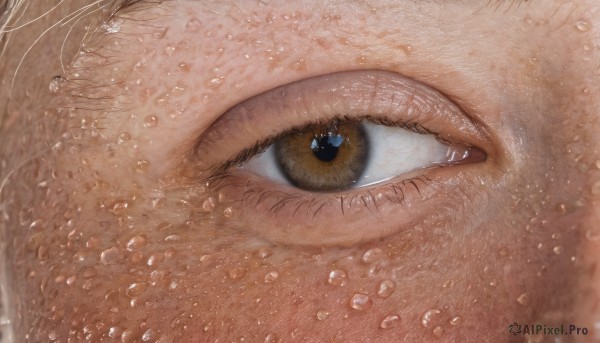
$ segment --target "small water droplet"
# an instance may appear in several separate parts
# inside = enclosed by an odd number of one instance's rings
[[[565,214],[567,212],[566,205],[561,203],[556,206],[556,211],[561,214]]]
[[[383,255],[383,250],[379,248],[373,248],[368,250],[363,254],[363,255],[361,259],[363,263],[368,264],[372,263],[380,259]]]
[[[191,32],[195,32],[199,31],[202,26],[201,22],[197,19],[192,19],[188,21],[186,25],[186,31]]]
[[[123,331],[120,327],[114,326],[109,328],[108,335],[111,338],[117,338],[121,335]]]
[[[257,250],[257,254],[258,258],[263,259],[265,259],[272,255],[272,251],[268,248],[266,247],[262,247]]]
[[[267,335],[264,340],[264,343],[272,343],[279,342],[279,339],[277,335],[273,333],[271,333]]]
[[[600,195],[600,181],[598,181],[592,186],[591,190],[592,194],[596,195]]]
[[[275,281],[279,276],[278,272],[274,271],[270,271],[272,272],[267,273],[264,280],[265,283],[271,283]]]
[[[126,295],[132,298],[138,297],[140,295],[145,291],[147,287],[145,283],[132,283],[127,289],[125,293],[126,293]]]
[[[55,331],[54,332],[53,330],[48,333],[48,339],[51,341],[53,341],[57,339],[57,335]]]
[[[100,260],[102,264],[110,264],[115,262],[119,255],[119,249],[115,246],[112,247],[107,249],[101,252],[100,256]]]
[[[599,160],[595,162],[595,167],[600,170],[600,160]]]
[[[144,123],[143,124],[145,128],[151,128],[156,127],[158,123],[158,119],[157,117],[153,115],[149,115],[144,119]]]
[[[395,284],[392,280],[385,280],[380,283],[377,291],[377,295],[382,298],[386,298],[390,296],[394,293],[396,285]]]
[[[101,27],[108,33],[117,33],[121,31],[123,22],[121,19],[115,18],[117,19],[113,19],[108,22],[104,23]]]
[[[165,243],[166,242],[173,242],[178,241],[182,238],[178,235],[169,235],[164,238]]]
[[[328,283],[335,286],[343,286],[346,284],[347,280],[347,276],[346,272],[340,269],[335,269],[330,272],[328,276]]]
[[[593,229],[588,229],[585,234],[586,240],[588,240],[590,242],[596,242],[600,241],[600,229],[598,228],[591,228]]]
[[[589,21],[585,20],[580,20],[576,22],[576,27],[579,31],[584,32],[589,31],[592,26],[592,25]]]
[[[529,295],[527,293],[523,293],[517,298],[517,302],[522,305],[524,306],[528,304],[529,302]]]
[[[440,314],[442,312],[438,309],[432,309],[428,310],[422,315],[421,320],[421,325],[426,328],[430,326],[432,321],[433,321],[433,317],[434,317]]]
[[[326,320],[330,314],[330,312],[323,310],[319,310],[316,315],[318,320],[321,321]]]
[[[150,165],[150,162],[145,160],[140,160],[136,162],[136,170],[141,172],[147,170]]]
[[[61,76],[54,76],[51,80],[50,84],[49,85],[49,90],[51,94],[55,94],[59,92],[63,85],[66,81],[66,79]]]
[[[42,228],[43,222],[43,220],[39,219],[37,219],[32,222],[29,227],[30,229],[34,230]]]
[[[125,132],[124,132],[119,135],[118,144],[131,140],[131,135],[129,133]]]
[[[438,326],[434,328],[433,331],[432,331],[435,336],[439,338],[440,337],[442,336],[444,332],[444,328],[440,326]]]
[[[142,336],[142,341],[147,342],[151,340],[156,337],[156,331],[152,329],[147,329]]]
[[[368,295],[366,294],[361,293],[357,293],[351,298],[349,303],[351,308],[357,310],[362,311],[367,309],[371,307],[372,305],[372,301]]]
[[[383,329],[388,329],[393,327],[397,325],[400,321],[400,316],[396,314],[391,314],[387,316],[381,321],[380,326]]]
[[[212,197],[210,197],[204,201],[202,207],[203,211],[209,213],[213,211],[216,205],[216,202],[214,198]]]
[[[157,28],[155,32],[152,34],[155,39],[161,39],[165,37],[167,33],[169,28],[167,27],[163,27],[161,28]]]
[[[234,211],[232,207],[228,207],[224,209],[223,213],[224,217],[228,218],[232,218],[234,215]]]
[[[557,255],[560,255],[563,251],[564,250],[562,246],[556,246],[553,248],[553,252]]]
[[[165,54],[168,56],[172,56],[176,50],[176,47],[171,45],[167,45],[169,46],[165,47]]]
[[[461,325],[463,320],[461,316],[458,315],[456,316],[451,317],[449,321],[450,325],[455,326],[459,326]]]
[[[127,242],[126,247],[128,251],[137,251],[141,249],[146,245],[147,241],[147,239],[145,235],[138,235],[133,237]]]

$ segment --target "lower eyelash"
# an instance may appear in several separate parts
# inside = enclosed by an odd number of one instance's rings
[[[383,201],[388,201],[402,205],[405,199],[405,195],[409,188],[413,188],[421,196],[420,187],[429,185],[434,181],[426,176],[423,175],[398,181],[390,182],[380,187],[377,191],[382,197],[373,195],[374,189],[367,189],[357,194],[342,194],[337,197],[326,195],[327,199],[320,200],[317,196],[307,198],[306,194],[298,193],[288,193],[280,191],[267,190],[260,186],[252,186],[250,182],[246,183],[246,188],[239,201],[244,206],[251,205],[256,208],[262,203],[268,201],[275,201],[269,210],[273,215],[277,215],[280,211],[291,206],[294,209],[292,217],[296,215],[301,211],[306,211],[306,215],[315,218],[321,210],[335,201],[339,199],[341,215],[343,215],[354,206],[363,206],[373,213],[374,211],[378,211],[379,204]],[[226,181],[222,179],[224,182],[220,187],[227,187]]]

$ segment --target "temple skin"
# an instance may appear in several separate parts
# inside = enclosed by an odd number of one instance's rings
[[[214,341],[301,342],[523,341],[528,338],[508,333],[510,323],[579,326],[590,330],[587,336],[564,336],[564,341],[600,341],[597,272],[600,212],[599,88],[600,7],[594,0],[533,2],[513,7],[507,2],[497,8],[460,2],[356,1],[171,1],[133,6],[102,23],[109,13],[98,10],[48,32],[25,56],[25,52],[45,29],[88,3],[68,0],[46,16],[12,33],[2,60],[0,99],[6,114],[0,134],[0,240],[3,250],[2,279],[13,341],[210,342]],[[385,70],[403,75],[439,91],[466,111],[482,132],[487,161],[432,171],[433,186],[408,192],[405,208],[388,204],[381,217],[404,224],[375,240],[362,240],[359,232],[345,245],[275,244],[260,231],[279,228],[256,225],[265,214],[257,204],[236,202],[223,185],[246,177],[241,173],[210,186],[193,177],[195,143],[220,115],[242,101],[279,86],[307,78],[350,70]],[[343,215],[326,217],[301,218],[315,227],[346,224]],[[20,23],[36,18],[58,2],[27,9]],[[230,135],[224,145],[245,147],[243,135]],[[408,224],[404,219],[410,211],[428,213]],[[555,336],[538,336],[531,341],[553,341]]]

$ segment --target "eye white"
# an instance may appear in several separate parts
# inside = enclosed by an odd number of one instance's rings
[[[386,181],[400,175],[419,169],[429,167],[433,165],[449,161],[450,147],[437,141],[432,134],[421,134],[401,128],[365,122],[363,126],[369,142],[369,148],[364,173],[353,183],[353,188],[361,187]],[[246,162],[240,169],[252,172],[276,183],[291,185],[278,167],[273,146],[269,146],[265,151]]]

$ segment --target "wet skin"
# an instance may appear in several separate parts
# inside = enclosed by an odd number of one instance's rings
[[[399,1],[293,3],[275,0],[268,3],[245,1],[226,2],[176,1],[130,7],[104,26],[97,23],[107,13],[95,12],[78,21],[66,40],[67,25],[49,32],[24,59],[9,96],[9,88],[24,51],[42,31],[84,4],[70,0],[46,17],[13,33],[3,61],[1,99],[7,115],[0,137],[2,177],[0,230],[4,251],[3,271],[15,341],[137,341],[160,342],[225,341],[391,342],[406,341],[523,341],[523,337],[508,335],[509,323],[575,324],[590,329],[587,337],[567,337],[567,341],[600,339],[594,326],[598,321],[598,243],[600,159],[599,85],[600,7],[593,1],[542,1],[521,6]],[[430,90],[431,102],[451,104],[439,119],[425,116],[426,106],[412,108],[416,118],[454,143],[471,145],[486,153],[485,160],[422,171],[364,189],[348,190],[341,197],[295,190],[237,170],[206,184],[210,171],[259,139],[287,128],[286,123],[300,120],[303,109],[347,102],[362,97],[377,109],[414,102],[415,93],[387,97],[381,85],[398,80]],[[268,102],[263,92],[313,77],[297,102]],[[356,93],[314,91],[325,74],[348,71]],[[228,110],[252,97],[260,111],[249,114]],[[26,10],[25,23],[51,7]],[[66,73],[59,67],[62,41]],[[61,81],[47,86],[54,75],[64,75]],[[292,201],[280,193],[297,195]]]

